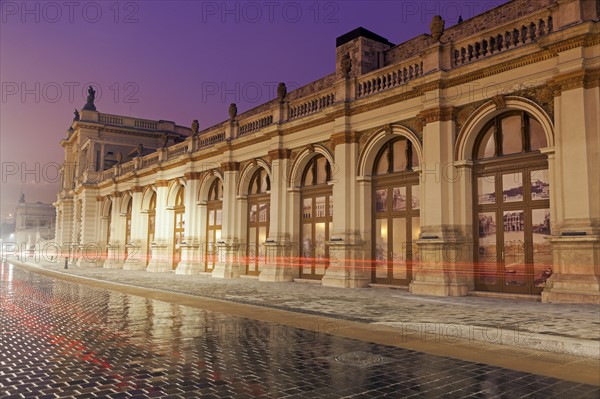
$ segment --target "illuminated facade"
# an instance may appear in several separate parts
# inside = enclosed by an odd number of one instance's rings
[[[143,120],[82,109],[62,144],[66,151],[62,185],[57,202],[57,240],[64,245],[70,243],[80,264],[185,274],[208,273],[220,278],[255,277],[263,281],[319,280],[323,286],[362,287],[371,284],[404,285],[413,293],[446,296],[482,292],[541,295],[544,301],[600,303],[600,160],[600,88],[600,43],[597,2],[576,0],[516,0],[444,30],[440,20],[433,20],[430,35],[422,35],[398,45],[361,28],[336,39],[336,72],[289,93],[280,85],[277,98],[239,115],[232,105],[229,120],[199,132],[170,122]]]

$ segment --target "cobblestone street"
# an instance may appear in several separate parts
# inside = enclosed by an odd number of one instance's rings
[[[299,329],[277,324],[257,321],[53,279],[4,263],[1,269],[0,329],[0,396],[4,398],[104,397],[117,398],[171,397],[234,398],[360,398],[421,396],[426,397],[570,397],[597,398],[600,392],[598,387],[497,367],[328,335],[326,325],[318,332]]]

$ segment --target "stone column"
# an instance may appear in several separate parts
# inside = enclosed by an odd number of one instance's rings
[[[598,73],[581,70],[573,72],[564,72],[549,83],[555,87],[555,154],[551,154],[551,149],[545,150],[549,157],[552,229],[553,273],[547,282],[541,298],[545,302],[561,302],[600,303],[600,200],[600,162],[598,158],[598,145],[600,138],[597,120],[600,107],[598,80]],[[581,67],[579,63],[584,59],[584,49],[580,47],[559,53],[560,71]]]
[[[286,173],[289,169],[291,151],[287,149],[277,149],[268,152],[272,160],[271,169],[270,216],[269,233],[265,245],[266,259],[259,277],[260,281],[278,282],[285,281],[292,281],[298,274],[298,268],[292,260],[294,249],[291,232],[289,230],[288,215],[294,212],[290,202],[287,190],[287,177]]]
[[[241,249],[241,245],[239,239],[235,234],[236,218],[237,213],[236,186],[239,176],[239,162],[226,162],[221,165],[224,175],[223,190],[222,227],[221,240],[217,243],[218,259],[212,272],[212,277],[227,278],[236,278],[240,276],[241,270],[239,255]]]
[[[171,255],[169,252],[169,241],[172,240],[172,234],[168,233],[172,231],[173,226],[169,224],[169,216],[167,210],[168,182],[164,180],[158,180],[156,183],[156,214],[155,241],[151,244],[152,256],[147,268],[147,272],[167,272],[172,270]]]
[[[185,207],[184,222],[185,233],[184,240],[180,245],[181,249],[181,260],[178,265],[175,272],[177,274],[189,274],[187,275],[198,274],[204,270],[200,261],[200,244],[201,246],[200,233],[201,228],[200,219],[200,209],[198,203],[198,193],[200,181],[200,172],[185,173],[186,182],[184,203]]]
[[[359,222],[360,210],[363,204],[359,201],[359,193],[357,181],[358,137],[354,132],[347,130],[346,121],[342,121],[341,128],[345,131],[332,135],[331,141],[335,148],[335,165],[332,165],[333,201],[335,205],[333,216],[333,228],[330,234],[330,241],[325,244],[329,247],[330,264],[323,277],[321,285],[352,288],[365,287],[370,281],[370,272],[364,261],[366,245],[361,236]]]
[[[79,247],[81,255],[77,264],[80,267],[102,267],[102,255],[103,251],[99,243],[98,230],[99,216],[99,205],[96,194],[96,190],[88,189],[84,189],[80,197],[82,206],[81,213],[81,226]]]
[[[104,263],[103,267],[109,269],[119,269],[123,268],[124,256],[123,258],[125,233],[121,212],[121,207],[123,196],[121,192],[114,192],[111,196],[112,203],[109,241],[107,244],[108,249],[107,258]]]
[[[443,296],[463,296],[473,288],[473,273],[463,273],[462,258],[470,246],[468,227],[464,225],[465,221],[457,217],[463,210],[466,204],[460,202],[465,199],[456,193],[460,191],[460,176],[453,162],[453,142],[455,123],[452,118],[452,108],[436,107],[422,112],[419,116],[424,124],[423,133],[424,158],[420,167],[421,205],[421,234],[416,243],[419,249],[420,259],[414,264],[413,273],[414,278],[409,287],[410,293]]]
[[[142,187],[137,186],[132,188],[132,199],[131,230],[130,243],[126,243],[127,253],[127,258],[124,262],[123,267],[124,270],[146,270],[145,251],[146,232],[143,228],[145,224],[143,219],[148,217],[142,213],[142,207],[143,191]]]

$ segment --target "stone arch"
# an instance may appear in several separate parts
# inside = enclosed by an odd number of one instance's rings
[[[143,192],[142,201],[142,210],[143,210],[147,211],[149,208],[151,199],[153,195],[156,195],[156,188],[153,186],[147,186]]]
[[[318,144],[305,147],[297,156],[288,176],[289,180],[289,187],[300,187],[303,172],[311,159],[319,154],[323,155],[328,161],[332,169],[332,174],[335,169],[334,156],[325,146]]]
[[[262,159],[258,158],[255,162],[251,162],[247,165],[245,167],[240,174],[240,177],[236,191],[238,195],[246,195],[250,188],[250,182],[255,172],[261,168],[265,170],[268,175],[272,183],[271,169],[268,163]]]
[[[111,206],[113,205],[112,200],[109,196],[102,201],[101,210],[101,217],[105,217],[110,218],[111,216]]]
[[[217,179],[221,180],[221,182],[224,182],[224,177],[220,171],[215,170],[213,173],[205,173],[202,178],[199,186],[198,193],[198,201],[203,203],[207,201],[208,196],[210,188],[213,182]]]
[[[498,109],[495,102],[491,100],[482,105],[470,115],[460,131],[456,142],[454,155],[455,161],[472,160],[474,148],[477,138],[486,124],[493,118],[508,111],[526,111],[532,116],[542,125],[549,148],[554,146],[554,127],[550,116],[536,103],[528,99],[517,96],[505,96],[505,107]]]
[[[131,191],[127,191],[125,192],[124,192],[121,198],[120,205],[120,211],[119,213],[124,216],[127,212],[127,208],[129,204],[130,201],[132,201],[132,195]]]
[[[168,189],[167,202],[167,208],[171,208],[176,205],[175,204],[177,193],[182,186],[185,190],[185,182],[181,179],[177,178],[170,182]]]
[[[409,129],[403,126],[392,124],[389,129],[386,127],[382,127],[369,138],[359,156],[358,161],[358,176],[370,176],[372,172],[377,155],[386,142],[398,137],[403,137],[411,142],[413,150],[413,154],[417,156],[419,166],[423,159],[423,148],[417,135]]]

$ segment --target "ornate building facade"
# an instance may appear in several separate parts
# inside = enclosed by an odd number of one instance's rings
[[[515,0],[444,30],[444,21],[434,17],[430,35],[422,35],[397,45],[361,27],[336,39],[336,72],[289,93],[281,83],[277,98],[239,115],[233,103],[226,121],[199,132],[196,120],[189,129],[170,122],[145,120],[96,112],[92,97],[76,117],[63,141],[65,160],[62,185],[57,202],[57,241],[82,265],[186,274],[208,273],[217,278],[235,278],[245,275],[271,282],[317,280],[324,286],[361,287],[371,284],[407,285],[412,293],[449,296],[480,292],[541,295],[543,301],[600,303],[600,117],[600,29],[597,0]]]

